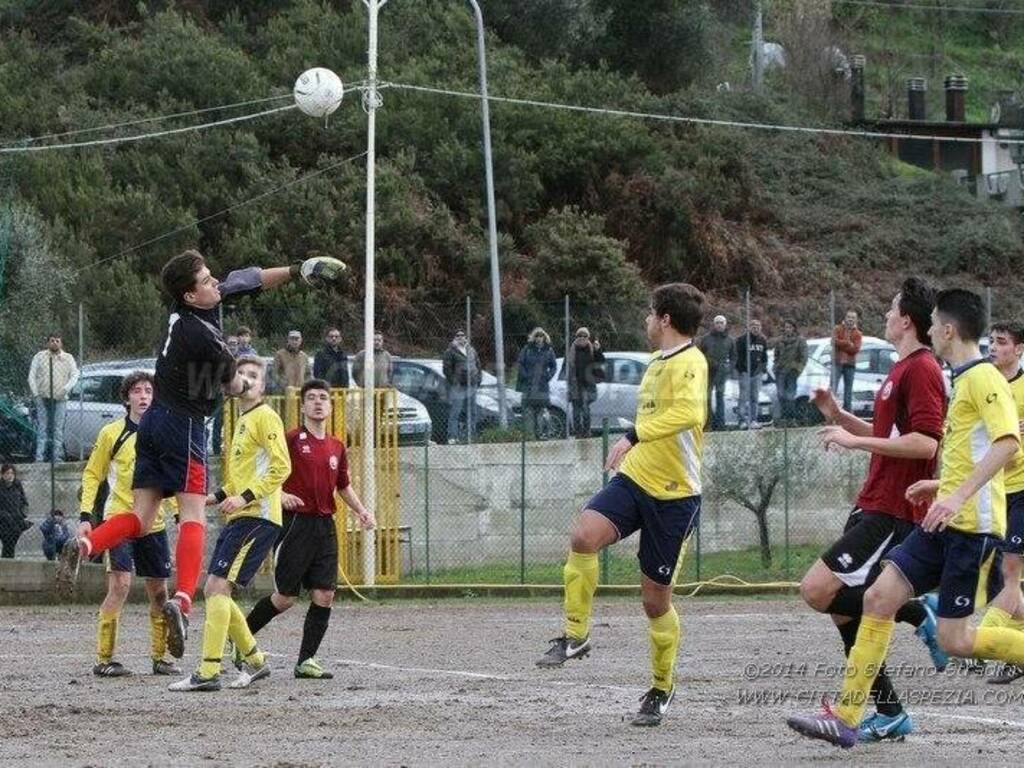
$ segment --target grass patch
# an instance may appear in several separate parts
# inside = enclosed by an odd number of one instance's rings
[[[783,545],[773,547],[773,563],[766,569],[762,564],[760,550],[754,549],[700,554],[699,571],[700,581],[728,574],[753,583],[799,580],[804,572],[821,554],[823,547],[814,544],[790,547],[788,571]],[[403,576],[401,584],[561,584],[563,562],[526,563],[524,575],[517,560],[485,565],[461,567],[430,572],[429,579],[424,569]],[[609,555],[607,566],[607,584],[638,584],[640,576],[638,560],[633,556]],[[677,583],[685,583],[698,581],[698,559],[695,547],[691,545]]]

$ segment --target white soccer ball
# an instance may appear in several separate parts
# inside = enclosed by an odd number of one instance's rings
[[[303,72],[296,81],[293,90],[295,103],[302,112],[313,117],[324,117],[334,112],[341,103],[344,91],[341,79],[332,71],[326,68],[316,67]]]

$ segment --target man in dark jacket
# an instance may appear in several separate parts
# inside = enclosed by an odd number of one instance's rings
[[[722,429],[725,425],[725,384],[736,363],[736,343],[727,333],[728,324],[724,315],[717,315],[713,320],[712,330],[700,339],[698,346],[708,361],[708,412],[711,416],[710,429]]]
[[[566,362],[566,372],[568,397],[572,406],[572,432],[578,438],[588,437],[591,432],[591,418],[590,407],[597,395],[597,384],[604,381],[604,356],[597,338],[592,339],[588,328],[582,326],[577,331]]]
[[[736,341],[736,368],[739,378],[740,397],[739,404],[739,417],[740,427],[756,428],[758,424],[758,404],[761,382],[767,368],[768,356],[768,343],[762,332],[761,322],[757,319],[751,319],[746,333],[740,335]]]
[[[27,519],[28,502],[21,482],[16,479],[15,469],[12,464],[3,464],[0,468],[0,544],[2,544],[2,558],[14,558],[17,541],[25,530],[31,526]]]
[[[451,343],[445,351],[442,359],[443,373],[448,386],[449,413],[448,418],[448,443],[456,443],[460,438],[460,420],[465,412],[467,425],[465,433],[468,439],[472,432],[472,404],[473,390],[479,386],[482,376],[478,357],[474,348],[469,343],[464,330],[457,330]]]
[[[774,372],[779,410],[779,414],[782,419],[791,419],[796,417],[795,404],[797,381],[806,366],[808,355],[807,342],[799,333],[795,323],[787,320],[783,325],[783,334],[775,343]]]
[[[70,537],[70,532],[63,511],[59,509],[53,509],[47,519],[38,525],[43,536],[42,547],[46,559],[52,561],[61,550],[66,542]]]
[[[325,344],[315,355],[313,366],[313,378],[324,380],[330,384],[332,388],[349,388],[348,354],[341,348],[341,334],[338,328],[333,327],[328,329],[325,335]]]
[[[518,361],[518,370],[516,388],[523,396],[522,401],[525,431],[528,438],[534,438],[543,432],[540,428],[550,404],[549,382],[557,370],[557,361],[550,342],[550,338],[543,328],[537,327],[531,331],[528,344],[521,350]]]

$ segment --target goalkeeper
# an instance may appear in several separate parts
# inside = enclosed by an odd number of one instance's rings
[[[336,259],[318,256],[292,266],[264,269],[253,267],[232,271],[222,283],[212,276],[203,256],[193,249],[169,259],[161,273],[162,285],[173,301],[167,335],[155,365],[155,401],[138,424],[137,455],[133,479],[133,514],[113,515],[89,534],[67,542],[57,572],[58,590],[68,593],[73,589],[80,560],[108,550],[126,540],[138,538],[150,531],[164,497],[176,496],[181,517],[175,555],[177,578],[176,593],[164,606],[169,652],[179,659],[183,654],[192,599],[197,584],[205,549],[205,507],[208,488],[205,419],[212,415],[219,391],[231,397],[243,394],[251,384],[236,372],[235,359],[224,342],[217,309],[218,304],[271,289],[298,277],[311,285],[328,286],[338,283],[346,266]]]

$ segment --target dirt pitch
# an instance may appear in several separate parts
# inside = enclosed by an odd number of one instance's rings
[[[592,656],[554,672],[537,669],[533,663],[559,629],[558,600],[459,600],[339,606],[320,657],[338,673],[332,682],[295,681],[290,673],[302,623],[300,611],[278,618],[260,637],[271,653],[274,676],[251,690],[200,694],[170,694],[165,680],[141,674],[122,680],[98,680],[91,675],[94,610],[85,607],[0,609],[0,765],[219,765],[654,764],[708,763],[753,765],[849,759],[910,764],[974,761],[1002,764],[1017,760],[1024,721],[1021,700],[1024,686],[994,687],[967,673],[931,674],[924,649],[905,626],[898,628],[892,658],[899,688],[915,697],[916,734],[904,742],[868,746],[849,753],[792,735],[782,723],[784,713],[809,710],[816,691],[833,690],[839,679],[840,650],[837,635],[824,618],[811,614],[793,599],[680,599],[686,636],[678,670],[678,694],[667,721],[658,729],[636,729],[627,723],[648,680],[645,620],[635,600],[599,599]],[[141,673],[148,665],[144,608],[130,606],[121,631],[121,660]],[[188,669],[195,663],[199,632],[189,642]],[[790,704],[771,697],[798,697]]]

